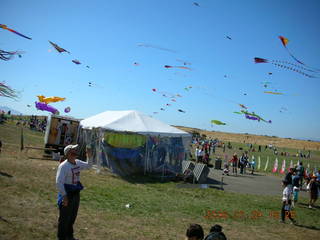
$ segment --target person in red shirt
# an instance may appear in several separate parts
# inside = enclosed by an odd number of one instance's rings
[[[237,170],[238,160],[237,155],[235,152],[232,158],[229,162],[233,163],[232,164],[232,173],[235,173],[237,176]]]

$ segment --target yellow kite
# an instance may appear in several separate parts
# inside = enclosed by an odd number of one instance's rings
[[[58,96],[48,97],[46,97],[42,95],[38,95],[40,96],[37,96],[40,102],[43,102],[47,104],[49,103],[63,101],[67,98],[56,97]]]

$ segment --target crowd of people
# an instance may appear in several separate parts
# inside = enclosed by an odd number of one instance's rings
[[[254,156],[252,158],[250,162],[250,160],[247,151],[244,151],[241,156],[242,157],[238,158],[237,153],[234,153],[231,159],[227,161],[225,161],[223,171],[223,175],[229,175],[230,169],[229,171],[230,164],[232,168],[232,173],[236,175],[238,174],[238,168],[240,172],[240,174],[245,174],[247,173],[247,169],[250,169],[251,174],[254,174],[254,172],[256,164]]]
[[[289,203],[293,208],[298,201],[299,192],[304,189],[303,188],[303,187],[305,183],[306,189],[309,193],[309,208],[314,208],[315,202],[317,201],[318,197],[320,194],[320,170],[317,171],[319,172],[313,173],[308,173],[304,167],[302,162],[300,162],[299,165],[294,167],[295,168],[290,168],[283,181],[283,184],[287,186],[288,190],[289,197],[290,203]]]
[[[10,110],[7,112],[6,112],[2,110],[0,112],[0,124],[2,124],[6,122],[7,121],[15,121],[17,126],[21,126],[28,127],[32,130],[43,132],[45,132],[46,127],[47,123],[47,117],[33,115],[29,116],[26,116],[12,115]]]

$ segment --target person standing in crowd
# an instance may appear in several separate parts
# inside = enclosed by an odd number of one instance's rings
[[[299,180],[300,178],[296,171],[295,172],[294,170],[292,179],[293,191],[293,201],[292,206],[296,206],[294,205],[296,204],[298,200],[299,190],[300,189],[299,186]]]
[[[246,174],[246,169],[249,162],[248,152],[246,151],[245,150],[244,159],[243,173]]]
[[[285,180],[283,180],[282,183],[284,188],[282,198],[281,218],[281,222],[284,223],[285,223],[285,218],[286,216],[290,219],[292,223],[295,223],[295,220],[292,218],[291,213],[291,198],[292,192],[290,187],[288,187],[288,182]]]
[[[237,176],[237,169],[238,165],[237,167],[238,163],[238,158],[236,153],[235,152],[232,158],[229,162],[231,162],[232,166],[232,171],[233,175],[235,173]]]
[[[252,161],[250,165],[251,165],[251,173],[253,176],[254,172],[256,163],[255,161],[255,158],[256,157],[252,156]]]
[[[239,162],[240,174],[243,174],[244,162],[244,154],[243,152],[239,160]]]
[[[198,162],[203,162],[204,154],[204,148],[202,147],[203,148],[199,148],[198,153]]]
[[[290,168],[284,179],[287,183],[287,184],[291,191],[293,190],[292,181],[292,177],[294,169],[292,168]]]
[[[195,159],[197,163],[199,160],[199,155],[198,157],[199,151],[199,147],[197,146],[195,150]]]
[[[58,168],[56,178],[56,184],[59,192],[58,195],[59,217],[58,222],[58,229],[57,236],[59,240],[75,240],[73,233],[73,226],[76,219],[80,201],[80,192],[83,188],[83,187],[80,181],[80,171],[91,168],[92,166],[91,149],[87,149],[87,163],[77,159],[77,149],[78,145],[69,145],[64,148],[64,153],[66,160],[61,163]]]
[[[318,197],[318,186],[316,180],[317,177],[316,176],[312,176],[309,184],[309,191],[310,195],[309,208],[314,208],[314,205]]]
[[[222,226],[221,226],[217,224],[213,226],[212,226],[210,230],[210,233],[206,236],[204,240],[227,240],[226,236],[225,235],[222,231]]]
[[[196,224],[190,224],[190,225],[187,230],[186,233],[186,238],[184,239],[189,240],[203,240],[204,236],[204,232],[202,227],[200,226],[202,225]]]
[[[305,171],[304,166],[303,168],[303,163],[301,162],[299,162],[299,164],[296,170],[297,170],[297,175],[301,178],[299,179],[300,183],[300,188],[302,191],[303,182]]]

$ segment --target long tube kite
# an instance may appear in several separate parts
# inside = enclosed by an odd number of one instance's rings
[[[188,67],[182,66],[174,66],[166,65],[163,67],[168,68],[177,68],[181,69],[190,70],[191,72],[192,69]]]
[[[16,55],[18,55],[21,59],[21,54],[25,53],[21,51],[5,51],[0,49],[0,59],[5,61],[9,61],[10,60]]]
[[[10,87],[5,84],[0,82],[0,96],[2,97],[6,97],[14,99],[18,98],[18,96],[15,90],[14,90]]]
[[[32,38],[26,36],[14,30],[9,28],[5,25],[4,24],[0,24],[0,28],[5,29],[3,30],[7,30],[18,35],[27,39],[32,40]]]
[[[254,60],[255,63],[270,63],[278,67],[284,68],[298,73],[310,78],[315,78],[319,76],[311,75],[309,73],[303,72],[305,71],[309,71],[315,73],[316,73],[315,71],[311,70],[295,64],[286,62],[285,61],[273,60],[264,59],[264,58],[255,57]]]
[[[178,53],[174,50],[173,50],[161,47],[161,46],[154,45],[143,43],[139,43],[138,46],[141,47],[141,46],[144,47],[148,47],[157,49],[173,53]]]
[[[283,36],[280,36],[278,37],[282,43],[283,47],[287,50],[288,54],[298,63],[307,67],[312,68],[318,71],[320,71],[320,69],[317,69],[313,67],[307,65],[301,61],[296,58],[287,47],[287,45],[289,41],[289,39]]]
[[[38,97],[37,95],[39,102],[42,102],[46,104],[54,102],[64,101],[67,98],[55,97],[57,96],[51,97],[46,97],[42,95],[39,95]]]
[[[267,123],[272,123],[272,121],[270,120],[268,121],[264,119],[260,116],[253,112],[249,112],[245,110],[241,109],[243,110],[240,110],[240,112],[235,112],[233,113],[240,114],[244,114],[246,118],[247,119],[252,120],[256,120],[260,121],[260,120]]]
[[[264,91],[264,93],[268,94],[279,95],[283,95],[283,93],[277,92],[268,91]]]
[[[59,114],[59,111],[55,108],[51,106],[46,104],[47,103],[39,102],[35,102],[35,106],[38,110],[51,112],[51,113],[55,114]]]

